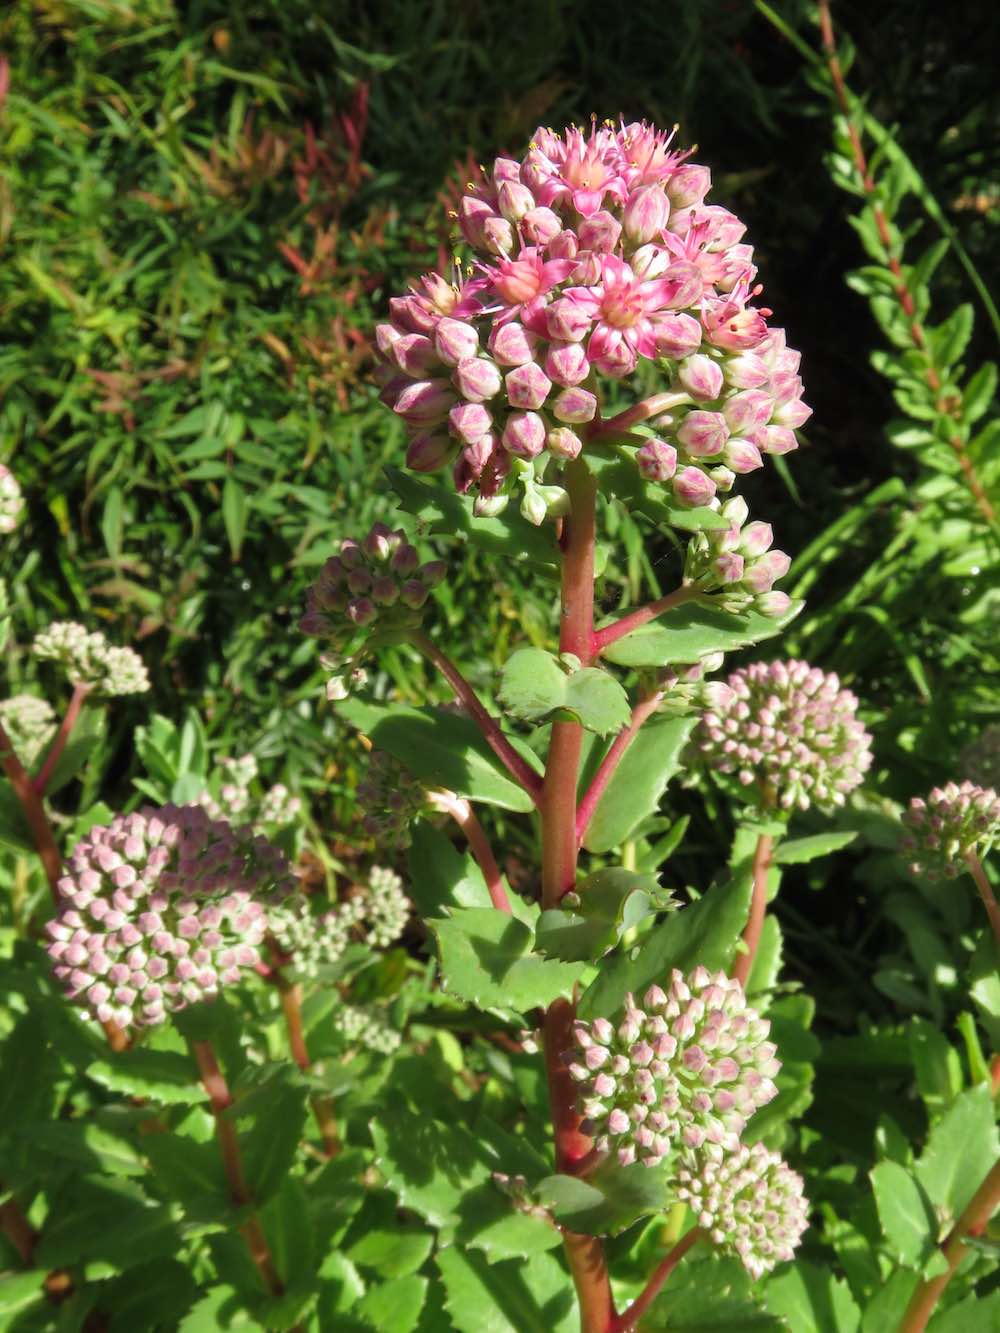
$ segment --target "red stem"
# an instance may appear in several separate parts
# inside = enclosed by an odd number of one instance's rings
[[[773,844],[772,836],[762,833],[758,837],[753,860],[753,891],[747,922],[743,936],[744,949],[737,953],[731,972],[733,979],[737,980],[745,990],[757,950],[766,914],[768,881]]]
[[[67,743],[91,688],[87,683],[76,683],[74,687],[71,699],[57,735],[45,759],[42,767],[33,781],[34,790],[40,795],[44,795],[47,785]]]
[[[594,423],[587,435],[588,441],[597,442],[606,437],[620,434],[627,431],[633,426],[674,407],[691,401],[688,394],[681,392],[663,392],[640,402],[610,418]]]
[[[425,655],[448,681],[460,701],[481,730],[487,743],[517,782],[527,791],[536,805],[541,801],[542,779],[512,746],[494,718],[489,714],[472,687],[457,668],[423,631],[417,629],[409,637],[409,642]]]
[[[291,1055],[298,1067],[306,1074],[311,1070],[312,1064],[305,1037],[301,1009],[301,987],[296,984],[290,983],[278,967],[274,971],[271,978],[278,987],[281,997]],[[332,1097],[324,1094],[314,1094],[310,1099],[313,1114],[323,1142],[324,1154],[328,1158],[336,1155],[340,1148]]]
[[[965,861],[975,882],[989,919],[998,946],[1000,946],[1000,908],[987,877],[983,866],[979,858],[973,850],[966,854]]]
[[[17,757],[6,733],[0,724],[0,761],[21,806],[33,838],[34,844],[47,878],[53,903],[58,907],[61,903],[57,886],[62,872],[62,860],[51,829],[40,795],[35,789],[30,777]]]
[[[30,1264],[39,1235],[31,1225],[13,1197],[0,1206],[0,1232],[7,1236],[25,1264]]]
[[[484,877],[493,906],[503,912],[511,914],[511,907],[500,870],[488,839],[469,801],[446,791],[434,791],[429,793],[433,807],[451,816],[463,831]]]
[[[705,1234],[696,1226],[680,1240],[654,1271],[641,1295],[620,1315],[615,1318],[610,1326],[608,1333],[626,1333],[633,1328],[657,1296],[674,1269],[687,1252]]]
[[[1000,1202],[1000,1161],[998,1161],[982,1183],[941,1248],[948,1265],[946,1272],[932,1279],[922,1281],[914,1291],[897,1333],[922,1333],[939,1298],[968,1250],[964,1242],[966,1236],[981,1235]]]
[[[576,835],[578,846],[583,843],[587,829],[599,802],[625,753],[635,738],[644,722],[658,707],[664,696],[664,690],[657,690],[653,694],[637,703],[633,710],[630,722],[618,733],[602,761],[577,809],[576,820]]]
[[[851,117],[850,99],[837,52],[828,0],[818,0],[818,15],[822,41],[837,101],[846,122],[854,160],[884,252],[884,261],[896,280],[894,294],[908,322],[908,332],[913,345],[925,358],[924,378],[930,389],[938,396],[935,406],[940,413],[960,422],[962,409],[961,395],[943,395],[941,378],[931,359],[925,332],[916,312],[916,304],[907,284],[899,260],[892,252],[892,238],[886,215],[875,197],[875,186],[857,128]],[[957,431],[949,439],[967,486],[986,522],[995,529],[997,525],[997,514],[968,456],[965,441]]]
[[[666,612],[691,600],[699,595],[700,590],[695,584],[687,584],[647,605],[632,612],[609,625],[594,631],[593,640],[597,655],[622,637]]]

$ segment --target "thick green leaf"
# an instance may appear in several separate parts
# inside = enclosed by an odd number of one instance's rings
[[[194,1104],[207,1100],[207,1095],[197,1080],[197,1071],[192,1061],[178,1052],[139,1048],[112,1055],[91,1064],[87,1069],[87,1076],[111,1091],[166,1104]]]
[[[909,1043],[921,1095],[933,1116],[942,1113],[954,1100],[962,1090],[963,1078],[961,1058],[936,1026],[918,1017],[911,1020],[909,1032]]]
[[[885,1333],[896,1328],[901,1317],[907,1306],[919,1279],[919,1274],[910,1269],[901,1268],[891,1275],[877,1290],[865,1308],[862,1316],[861,1333]]]
[[[573,987],[582,970],[580,965],[550,960],[532,952],[533,930],[523,922],[494,909],[463,908],[455,910],[450,917],[427,922],[438,942],[442,980],[448,992],[483,1009],[496,1008],[523,1012],[539,1006],[544,1007]]]
[[[34,841],[19,801],[5,779],[5,784],[0,790],[0,843],[20,852],[34,852]]]
[[[738,1259],[724,1258],[693,1259],[688,1256],[674,1273],[640,1325],[642,1333],[705,1333],[790,1333],[783,1319],[762,1309],[753,1297],[751,1281]]]
[[[1000,1155],[1000,1147],[991,1091],[987,1084],[978,1084],[959,1095],[943,1118],[933,1127],[924,1150],[915,1166],[915,1175],[935,1208],[946,1222],[959,1217]]]
[[[446,1306],[453,1328],[460,1333],[579,1333],[579,1316],[572,1281],[562,1264],[550,1254],[538,1254],[525,1262],[513,1260],[491,1266],[484,1257],[453,1245],[439,1252],[436,1259],[446,1290]]]
[[[353,697],[338,704],[338,713],[370,738],[374,747],[392,754],[417,777],[431,785],[444,787],[466,797],[518,812],[529,812],[534,803],[520,785],[513,780],[486,744],[476,724],[470,718],[431,708],[390,707],[365,703]]]
[[[602,960],[598,975],[581,997],[579,1011],[581,1017],[589,1020],[599,1016],[612,1017],[621,1009],[627,992],[640,993],[652,983],[662,984],[672,968],[688,971],[700,963],[711,969],[729,967],[746,921],[752,889],[750,866],[745,863],[735,870],[730,881],[715,885],[701,899],[672,914],[645,936],[635,948]]]
[[[100,1307],[110,1318],[107,1326],[110,1333],[134,1333],[138,1330],[177,1326],[181,1318],[189,1311],[199,1295],[198,1288],[188,1268],[178,1260],[162,1257],[130,1268],[118,1279],[101,1284]]]
[[[104,714],[98,708],[83,712],[53,771],[46,784],[46,796],[53,796],[79,774],[102,740],[105,730]]]
[[[260,1211],[261,1219],[278,1274],[287,1289],[306,1288],[311,1284],[316,1264],[316,1246],[309,1195],[301,1179],[287,1173],[273,1196]]]
[[[776,864],[799,864],[806,863],[841,849],[854,841],[857,836],[856,831],[840,831],[815,835],[780,843],[774,852],[773,859]]]
[[[357,1315],[371,1328],[379,1333],[411,1333],[417,1327],[427,1294],[428,1278],[411,1275],[386,1282],[370,1289],[356,1308]]]
[[[619,1235],[640,1217],[664,1211],[668,1207],[670,1170],[665,1164],[652,1169],[637,1163],[629,1167],[606,1166],[586,1180],[561,1174],[550,1176],[540,1182],[535,1192],[539,1203],[550,1211],[561,1225],[573,1231],[596,1236]]]
[[[468,1191],[490,1181],[492,1170],[503,1170],[499,1157],[489,1144],[458,1124],[448,1124],[408,1112],[388,1112],[372,1121],[370,1127],[375,1146],[375,1163],[402,1206],[417,1213],[433,1226],[444,1227],[459,1220],[464,1199]]]
[[[513,1258],[526,1258],[561,1245],[561,1234],[546,1218],[521,1209],[492,1181],[469,1191],[462,1203],[460,1219],[454,1237],[456,1244],[482,1252],[491,1264]]]
[[[883,1233],[891,1251],[900,1262],[911,1268],[921,1267],[934,1250],[938,1237],[938,1226],[931,1201],[916,1178],[895,1161],[883,1161],[874,1167],[870,1174]]]
[[[409,873],[408,890],[422,917],[439,916],[443,910],[458,907],[474,907],[487,908],[492,904],[481,872],[473,857],[460,851],[446,834],[425,820],[419,819],[411,825],[411,843],[407,858]]]
[[[94,1122],[78,1121],[52,1121],[36,1123],[24,1129],[26,1146],[50,1159],[54,1158],[85,1170],[115,1175],[143,1175],[145,1166],[137,1150],[126,1137],[110,1132]]]
[[[803,1260],[797,1260],[793,1266],[785,1267],[767,1281],[764,1301],[768,1312],[785,1318],[788,1328],[796,1333],[857,1333],[860,1323],[861,1313],[846,1282],[827,1270]]]
[[[554,655],[537,648],[518,649],[503,666],[498,696],[507,712],[523,721],[538,722],[558,711],[567,711],[588,730],[602,736],[621,729],[630,720],[631,710],[626,691],[615,678],[601,668],[569,669]]]
[[[738,616],[695,603],[686,603],[623,637],[603,652],[605,659],[623,666],[636,667],[692,663],[709,653],[734,651],[778,635],[801,610],[803,603],[797,601],[783,618],[773,619],[752,612]]]
[[[168,1256],[179,1252],[181,1241],[170,1208],[149,1199],[135,1181],[108,1177],[80,1176],[60,1189],[50,1201],[51,1213],[36,1251],[36,1262],[48,1268],[57,1268],[101,1259],[123,1269],[159,1255]]]
[[[655,877],[616,867],[608,867],[594,873],[578,884],[576,893],[580,905],[571,908],[547,910],[541,913],[536,930],[536,947],[550,956],[568,961],[593,961],[613,947],[625,932],[651,913],[677,905],[661,890]]]
[[[626,751],[594,811],[584,841],[585,848],[594,853],[605,853],[624,843],[645,819],[656,811],[668,783],[680,767],[680,758],[697,718],[691,717],[661,717],[648,721]]]
[[[780,971],[783,949],[783,943],[780,925],[774,914],[768,914],[764,920],[756,952],[746,986],[746,993],[759,1010],[762,1006],[761,996],[775,987]]]
[[[935,1314],[928,1326],[927,1333],[996,1333],[1000,1326],[1000,1291],[995,1290],[986,1295],[972,1295],[957,1305]]]
[[[222,1330],[238,1329],[257,1330],[262,1327],[245,1309],[241,1298],[231,1285],[212,1286],[203,1298],[189,1312],[178,1326],[178,1333],[218,1333]]]
[[[385,1280],[404,1277],[417,1272],[431,1251],[434,1239],[432,1232],[402,1225],[390,1230],[375,1227],[367,1230],[347,1251],[348,1258],[360,1269],[370,1269]]]
[[[42,1269],[29,1272],[6,1274],[0,1282],[0,1317],[12,1317],[45,1300],[44,1284],[48,1273]]]

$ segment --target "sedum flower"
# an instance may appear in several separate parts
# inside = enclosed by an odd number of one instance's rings
[[[359,1045],[377,1053],[389,1055],[396,1051],[402,1042],[401,1034],[391,1026],[380,1009],[375,1006],[357,1006],[344,1004],[337,1011],[334,1018],[334,1027],[350,1045]]]
[[[322,913],[313,912],[307,898],[298,895],[288,901],[272,906],[268,913],[268,930],[281,954],[291,958],[297,971],[314,978],[321,967],[335,964],[345,951],[351,939],[352,915],[336,908]]]
[[[912,857],[912,872],[936,878],[942,875],[952,878],[964,869],[963,861],[969,854],[984,855],[1000,836],[1000,796],[995,789],[979,787],[968,781],[959,784],[951,783],[932,790],[926,799],[914,797],[903,817],[909,831],[902,843],[903,850]]]
[[[708,708],[702,715],[695,739],[708,764],[724,773],[735,773],[743,786],[755,785],[762,802],[773,800],[784,809],[843,805],[846,794],[859,785],[872,761],[871,737],[857,716],[858,700],[854,694],[842,688],[837,674],[826,674],[802,660],[755,663],[731,673],[726,682],[712,682],[703,689]]]
[[[94,827],[73,849],[58,887],[60,910],[46,926],[54,971],[69,995],[100,1021],[111,1021],[126,1029],[162,1023],[167,1014],[216,995],[223,985],[235,983],[260,962],[260,949],[267,927],[266,902],[293,889],[290,867],[281,852],[249,829],[212,819],[200,806],[168,806],[115,817],[110,825]]]
[[[95,692],[110,697],[146,692],[150,687],[148,674],[142,660],[131,648],[111,646],[101,631],[89,632],[77,622],[54,622],[36,635],[32,644],[32,651],[40,660],[54,660],[60,664],[72,684],[87,686]]]
[[[617,1027],[604,1018],[574,1024],[575,1048],[569,1058],[569,1073],[580,1085],[580,1108],[586,1130],[600,1151],[615,1151],[620,1165],[640,1161],[654,1167],[677,1147],[699,1148],[706,1143],[734,1149],[749,1116],[776,1095],[775,1077],[780,1067],[774,1044],[767,1040],[770,1024],[746,1004],[741,983],[700,966],[687,978],[674,968],[667,993],[654,984],[645,994],[641,1009],[629,993],[623,1017]]]
[[[260,799],[257,812],[256,822],[278,826],[284,825],[293,821],[302,809],[302,803],[300,798],[292,794],[284,784],[278,783],[265,790]]]
[[[656,477],[682,506],[706,506],[741,473],[763,466],[764,456],[795,448],[794,430],[809,417],[798,375],[799,357],[751,302],[759,293],[752,249],[743,242],[744,225],[726,209],[705,203],[711,173],[671,147],[672,136],[638,123],[537,131],[523,161],[499,157],[461,201],[457,224],[478,259],[466,279],[452,283],[433,273],[389,303],[390,319],[376,330],[384,399],[410,431],[408,466],[424,472],[453,465],[456,489],[477,494],[476,513],[498,514],[520,488],[522,514],[535,524],[560,513],[565,503],[558,476],[569,456],[556,424],[589,423],[596,415],[566,416],[565,391],[587,382],[590,396],[598,378],[621,379],[645,359],[655,360],[677,390],[672,408],[655,422],[662,441],[683,455],[681,466]],[[510,467],[511,457],[533,462],[531,474]]]
[[[716,1244],[739,1258],[751,1276],[757,1279],[780,1263],[791,1259],[808,1225],[808,1203],[803,1194],[803,1180],[778,1155],[758,1143],[748,1146],[741,1144],[731,1151],[713,1150],[687,1154],[677,1173],[676,1195],[692,1209],[697,1221]]]
[[[365,814],[363,823],[366,831],[385,847],[399,849],[407,847],[410,841],[410,824],[428,803],[425,790],[406,768],[386,752],[371,751],[367,771],[357,788],[357,802]]]
[[[300,798],[291,795],[283,783],[267,789],[258,798],[251,790],[251,784],[259,775],[257,760],[252,754],[248,753],[238,758],[220,757],[217,764],[221,779],[218,785],[218,799],[207,788],[195,800],[214,818],[232,819],[239,817],[254,825],[282,825],[291,822],[302,808]]]
[[[401,878],[391,869],[376,866],[370,870],[364,903],[367,926],[365,942],[374,947],[388,947],[402,935],[410,916],[411,905],[404,891]]]
[[[790,569],[791,559],[783,552],[772,549],[773,532],[770,524],[758,521],[747,523],[748,507],[742,497],[733,497],[722,504],[718,512],[729,521],[729,527],[697,532],[688,543],[685,565],[685,580],[696,585],[704,592],[713,594],[713,601],[720,609],[735,613],[751,610],[775,618],[785,614],[791,606],[791,599],[783,592],[773,591],[773,584]]]
[[[28,769],[32,769],[54,735],[56,728],[56,715],[46,700],[29,695],[16,695],[0,703],[0,721],[20,762]]]
[[[0,464],[0,534],[6,535],[14,531],[20,520],[24,502],[19,483],[16,478],[5,465]]]

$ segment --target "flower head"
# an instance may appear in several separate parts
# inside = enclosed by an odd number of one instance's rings
[[[249,753],[237,758],[219,757],[218,764],[217,797],[207,788],[195,800],[215,819],[223,818],[231,820],[238,817],[255,826],[280,826],[291,822],[301,810],[301,800],[291,794],[286,786],[280,783],[266,790],[259,796],[254,795],[251,785],[259,774],[257,759]]]
[[[24,503],[20,487],[15,477],[6,466],[0,464],[0,534],[7,534],[15,530],[19,522]]]
[[[282,853],[250,829],[211,819],[200,806],[168,806],[115,817],[110,825],[94,827],[74,848],[57,886],[61,907],[46,927],[54,972],[69,994],[92,1015],[127,1029],[163,1022],[168,1013],[217,995],[223,985],[237,982],[260,962],[260,949],[267,927],[266,903],[293,890],[290,868]]]
[[[780,1067],[774,1044],[767,1040],[770,1025],[746,1004],[742,986],[721,972],[713,974],[701,966],[686,978],[674,968],[667,993],[653,985],[644,996],[641,1009],[629,993],[623,1017],[617,1027],[604,1019],[575,1023],[575,1050],[570,1054],[569,1071],[580,1085],[580,1107],[586,1129],[601,1151],[614,1150],[621,1165],[638,1160],[652,1167],[680,1146],[695,1148],[707,1143],[734,1148],[749,1116],[776,1095],[774,1078]]]
[[[314,913],[305,897],[297,895],[285,902],[272,906],[268,913],[268,931],[280,952],[292,960],[296,971],[308,976],[316,976],[320,967],[335,964],[343,954],[351,940],[351,929],[356,920],[354,912],[345,912],[338,906],[325,912]]]
[[[402,1036],[387,1020],[382,1009],[375,1006],[357,1006],[346,1004],[339,1007],[334,1016],[334,1027],[349,1044],[364,1047],[375,1052],[388,1055],[397,1050],[401,1043]]]
[[[803,1194],[803,1180],[779,1156],[759,1143],[748,1146],[741,1144],[732,1151],[712,1150],[687,1154],[677,1173],[677,1197],[689,1205],[698,1223],[715,1243],[738,1257],[752,1277],[759,1278],[780,1262],[791,1259],[808,1225],[808,1203]]]
[[[934,878],[942,875],[952,878],[964,869],[963,860],[971,853],[983,856],[1000,836],[1000,796],[996,790],[977,786],[967,780],[960,784],[950,783],[932,790],[926,799],[914,797],[903,817],[909,831],[902,844],[903,850],[913,858],[912,871]]]
[[[427,804],[427,796],[424,788],[403,765],[384,751],[372,751],[369,756],[367,772],[357,789],[357,802],[365,813],[364,828],[384,846],[401,849],[409,845],[411,823]]]
[[[735,773],[743,786],[754,786],[761,801],[774,798],[783,809],[843,805],[846,794],[858,786],[871,763],[871,737],[857,716],[858,699],[842,687],[838,677],[796,660],[754,664],[731,673],[726,682],[711,682],[703,692],[709,708],[702,715],[696,741],[709,764],[725,773]]]
[[[17,695],[0,702],[0,721],[20,762],[28,769],[32,769],[53,736],[56,728],[56,715],[46,700],[29,695]]]
[[[411,905],[404,891],[401,878],[391,869],[377,866],[371,869],[368,878],[368,891],[363,900],[367,925],[365,942],[374,947],[387,947],[396,941],[402,934],[410,917]]]
[[[77,622],[54,622],[36,635],[32,644],[32,651],[40,660],[54,660],[60,664],[73,685],[85,685],[95,692],[110,697],[146,692],[150,687],[148,674],[142,661],[132,648],[111,646],[100,631],[89,632]]]

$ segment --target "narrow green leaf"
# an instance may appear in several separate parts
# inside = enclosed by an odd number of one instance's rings
[[[850,844],[857,836],[857,831],[839,831],[810,836],[781,843],[775,850],[773,859],[776,864],[803,864],[832,853]]]
[[[663,666],[681,663],[693,663],[709,653],[734,651],[779,635],[801,610],[803,603],[797,602],[782,618],[772,619],[753,612],[738,616],[694,603],[686,603],[623,637],[604,651],[603,656],[609,661],[628,667]]]
[[[223,484],[222,511],[232,561],[236,563],[240,559],[246,528],[248,513],[248,504],[245,490],[230,473]]]

